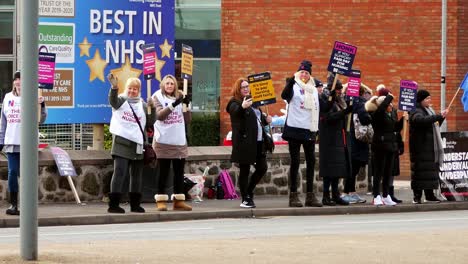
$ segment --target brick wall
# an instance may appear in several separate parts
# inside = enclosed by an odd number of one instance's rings
[[[391,88],[394,94],[399,95],[399,79],[408,79],[417,81],[419,85],[431,92],[436,109],[440,108],[441,1],[345,1],[312,0],[306,1],[282,0],[268,1],[226,0],[222,2],[221,69],[221,137],[223,138],[230,129],[229,115],[224,111],[226,104],[230,97],[230,90],[233,83],[238,77],[265,71],[271,71],[278,102],[268,107],[271,115],[280,114],[279,109],[284,107],[280,95],[286,77],[291,76],[297,69],[302,59],[310,59],[313,64],[312,75],[324,81],[332,46],[335,40],[349,43],[359,47],[353,68],[361,69],[363,82],[374,89],[380,82]],[[446,101],[448,105],[468,68],[468,0],[448,1],[447,40],[447,89]],[[448,120],[449,131],[468,130],[468,114],[465,114],[460,106],[461,92],[454,104],[454,108]],[[402,157],[402,175],[409,176],[407,154]],[[342,76],[341,81],[346,82],[346,78]]]

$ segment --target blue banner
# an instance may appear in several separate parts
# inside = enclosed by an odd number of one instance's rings
[[[115,0],[111,1],[97,0],[58,0],[54,1],[40,1],[39,12],[39,48],[43,51],[56,54],[56,66],[53,90],[42,91],[48,107],[48,117],[46,123],[50,124],[73,123],[110,123],[111,109],[108,100],[110,85],[106,77],[110,72],[118,78],[119,94],[124,91],[126,80],[131,77],[139,77],[142,83],[141,96],[146,100],[147,83],[144,79],[143,70],[143,45],[154,43],[156,48],[155,65],[155,77],[151,81],[151,94],[159,89],[160,80],[167,74],[174,74],[174,30],[175,26],[174,15],[174,0]]]

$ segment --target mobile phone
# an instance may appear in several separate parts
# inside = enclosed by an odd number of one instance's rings
[[[252,98],[253,97],[249,94],[244,98],[247,100]]]

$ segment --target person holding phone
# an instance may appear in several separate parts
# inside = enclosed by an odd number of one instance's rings
[[[263,146],[263,137],[264,135],[262,126],[266,125],[272,121],[271,116],[266,116],[260,109],[252,107],[252,101],[248,80],[243,78],[240,78],[235,81],[231,91],[232,97],[227,105],[226,110],[230,115],[232,130],[232,148],[231,161],[239,164],[240,171],[239,174],[239,188],[241,193],[242,201],[239,207],[246,208],[252,208],[256,207],[253,198],[255,187],[267,171],[266,152]],[[255,170],[249,179],[250,167],[253,163]]]

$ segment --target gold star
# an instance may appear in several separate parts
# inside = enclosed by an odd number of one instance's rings
[[[79,43],[78,45],[80,49],[80,57],[84,55],[87,55],[85,56],[90,57],[89,50],[92,45],[90,42],[89,44],[86,36],[83,41],[84,42]]]
[[[104,60],[101,57],[98,49],[97,49],[93,58],[94,59],[86,60],[86,64],[87,64],[90,70],[90,76],[89,80],[90,82],[97,78],[104,82],[104,71],[108,63]]]
[[[118,78],[118,83],[119,93],[121,93],[124,91],[126,82],[129,78],[133,77],[137,78],[141,75],[142,71],[135,68],[132,68],[128,55],[127,54],[125,61],[124,65],[123,65],[119,68],[111,70],[110,72],[115,76]]]
[[[158,60],[158,58],[156,54],[155,61],[155,78],[159,81],[161,82],[161,70],[163,66],[164,66],[166,62],[163,60]]]
[[[167,39],[165,39],[164,44],[160,45],[159,46],[162,52],[161,58],[164,58],[166,56],[169,58],[171,58],[170,52],[172,47],[172,45],[169,45],[167,41]]]

